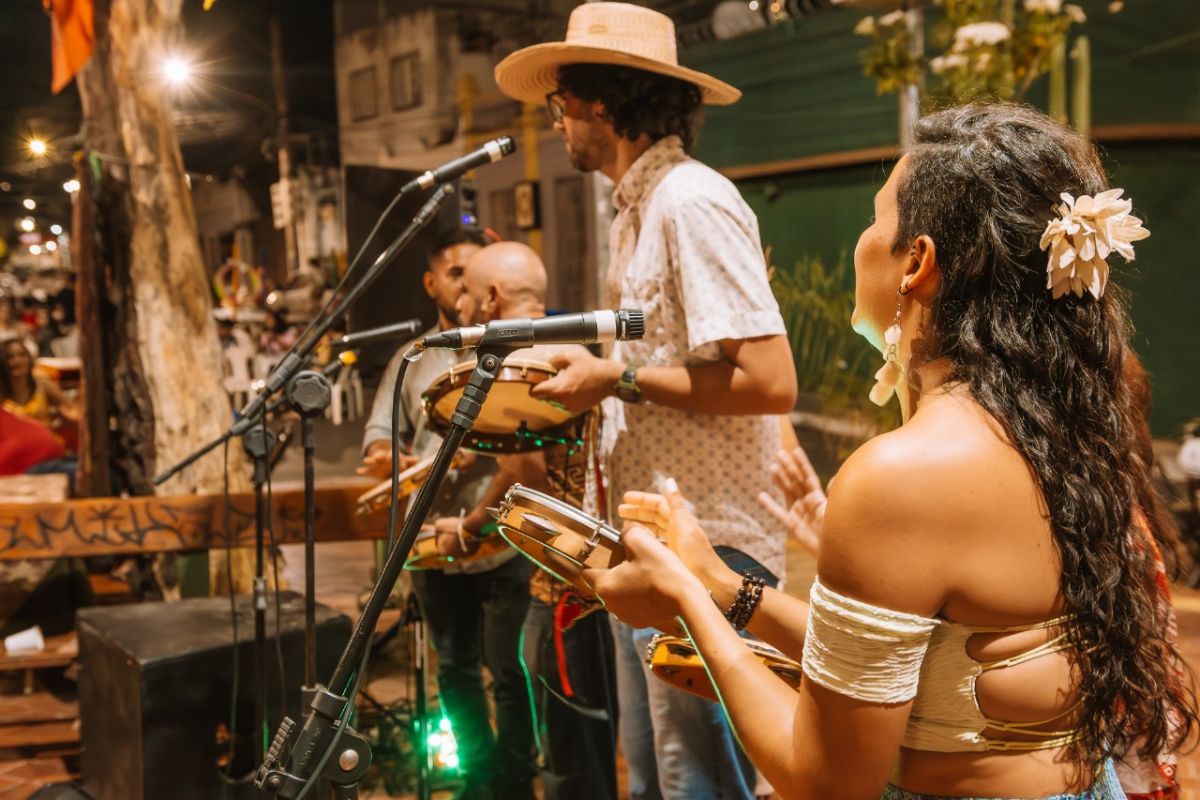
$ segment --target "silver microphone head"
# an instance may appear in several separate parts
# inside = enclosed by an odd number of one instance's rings
[[[639,340],[643,338],[645,333],[645,321],[644,312],[639,309],[621,309],[616,312],[617,318],[617,340]]]

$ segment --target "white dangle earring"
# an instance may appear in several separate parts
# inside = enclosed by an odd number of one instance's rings
[[[902,376],[902,369],[899,362],[899,345],[902,334],[901,326],[902,296],[908,293],[908,277],[905,276],[899,289],[896,314],[892,324],[884,332],[885,347],[883,354],[885,363],[875,374],[876,382],[869,394],[869,399],[878,406],[884,406],[890,401]]]

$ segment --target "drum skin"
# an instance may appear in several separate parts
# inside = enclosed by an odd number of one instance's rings
[[[548,363],[509,358],[503,363],[480,411],[472,430],[463,441],[463,447],[485,453],[519,453],[559,445],[581,447],[586,415],[575,416],[559,404],[532,396],[529,391],[538,384],[554,376],[558,370]],[[459,364],[437,378],[421,397],[431,430],[443,436],[449,431],[451,418],[476,365],[474,361]]]
[[[593,597],[594,593],[579,574],[584,566],[601,569],[615,567],[624,560],[624,552],[620,542],[620,533],[610,526],[598,521],[574,507],[553,497],[515,483],[507,492],[499,510],[495,512],[500,533],[511,544],[549,573],[570,584],[587,597]]]

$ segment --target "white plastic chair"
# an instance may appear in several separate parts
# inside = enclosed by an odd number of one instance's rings
[[[363,399],[364,391],[360,375],[355,366],[351,365],[342,368],[338,373],[337,377],[332,385],[332,392],[331,403],[326,413],[335,425],[340,425],[343,421],[356,419],[362,416],[364,412],[364,403]]]
[[[222,349],[225,375],[223,385],[232,402],[234,408],[241,408],[247,403],[253,381],[252,364],[255,355],[251,349],[237,346]]]

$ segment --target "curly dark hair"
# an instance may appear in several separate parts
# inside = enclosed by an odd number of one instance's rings
[[[645,134],[654,142],[669,135],[680,135],[685,150],[690,151],[699,126],[702,101],[699,87],[678,79],[628,67],[597,64],[573,64],[560,67],[558,74],[558,88],[586,102],[601,102],[616,134],[632,141]]]
[[[896,192],[900,218],[892,248],[898,253],[923,233],[933,239],[943,277],[924,332],[929,356],[949,359],[954,376],[999,423],[1030,466],[1042,492],[1062,564],[1060,591],[1072,620],[1066,626],[1071,661],[1080,683],[1079,737],[1068,753],[1076,762],[1097,768],[1108,756],[1119,758],[1133,750],[1146,759],[1176,749],[1194,736],[1197,720],[1194,679],[1167,633],[1169,609],[1152,579],[1155,563],[1139,513],[1149,490],[1149,466],[1138,445],[1145,403],[1127,377],[1130,326],[1121,292],[1112,283],[1100,300],[1069,294],[1056,300],[1047,288],[1047,256],[1038,243],[1062,192],[1095,195],[1109,187],[1096,150],[1089,141],[1030,107],[1000,103],[966,105],[921,118]]]

